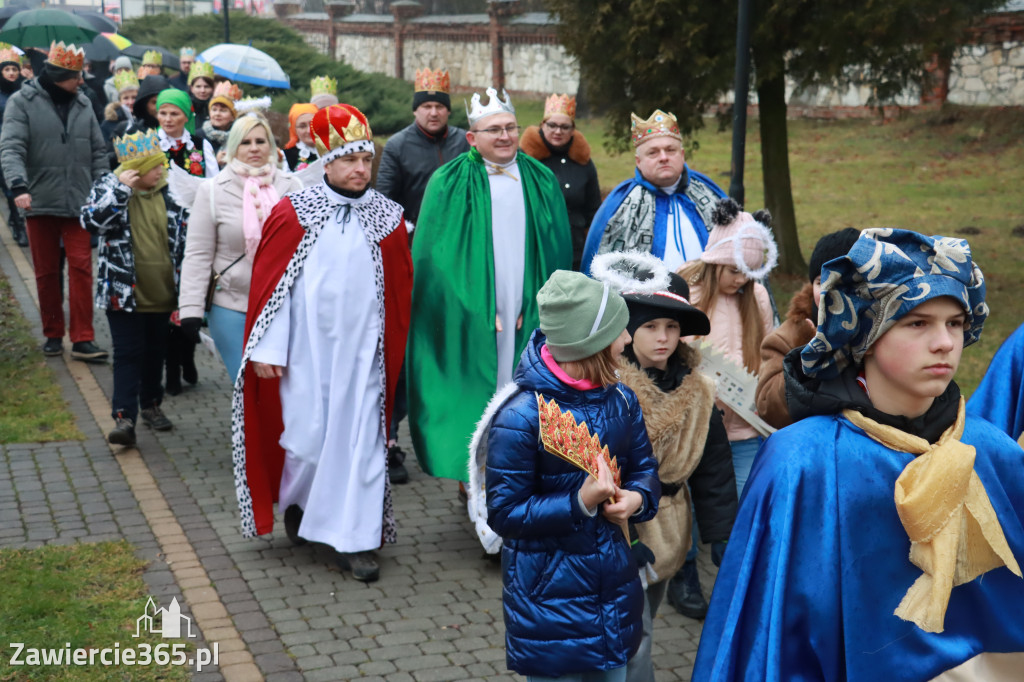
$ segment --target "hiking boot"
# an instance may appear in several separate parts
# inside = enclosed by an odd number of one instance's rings
[[[680,570],[670,581],[667,591],[667,597],[669,602],[680,614],[696,620],[703,620],[706,616],[708,609],[708,604],[704,597],[700,584],[696,560],[690,560],[685,562]]]
[[[303,511],[297,504],[292,504],[286,510],[284,516],[284,525],[287,536],[294,545],[299,546],[307,544],[307,540],[299,535],[299,530],[303,516]]]
[[[173,424],[166,416],[158,405],[153,405],[152,407],[143,409],[140,412],[141,419],[145,425],[157,431],[167,431],[173,429]]]
[[[73,342],[71,353],[73,359],[89,362],[104,362],[108,356],[108,352],[100,348],[92,341]]]
[[[108,435],[108,442],[112,444],[122,445],[128,447],[133,447],[136,443],[136,439],[134,423],[130,418],[123,416],[123,413],[119,413],[115,419],[115,427]]]
[[[60,356],[63,352],[63,347],[62,338],[48,338],[42,347],[42,351],[45,356]]]
[[[388,473],[391,484],[404,484],[408,482],[409,478],[408,472],[403,463],[405,458],[405,454],[400,445],[396,444],[388,447]]]
[[[343,570],[351,570],[354,579],[364,582],[373,582],[379,579],[379,567],[372,552],[368,551],[353,553],[344,553],[336,552],[336,561],[339,567]]]

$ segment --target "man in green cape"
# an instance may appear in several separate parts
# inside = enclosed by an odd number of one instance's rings
[[[409,422],[417,458],[428,475],[468,481],[467,449],[471,435],[491,396],[512,379],[512,372],[532,330],[539,325],[535,294],[556,269],[570,269],[572,260],[570,229],[564,199],[553,173],[526,154],[517,154],[519,128],[508,94],[502,101],[492,87],[488,88],[489,103],[482,107],[479,94],[473,94],[468,139],[472,149],[439,168],[430,179],[424,196],[413,245],[414,285],[406,363],[409,387]]]

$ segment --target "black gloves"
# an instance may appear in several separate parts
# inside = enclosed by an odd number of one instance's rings
[[[202,318],[188,317],[180,320],[180,326],[185,336],[185,338],[195,343],[200,341],[199,333],[203,322]]]

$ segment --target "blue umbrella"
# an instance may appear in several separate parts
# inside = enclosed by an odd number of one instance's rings
[[[290,78],[270,55],[250,46],[224,43],[213,46],[198,55],[198,61],[210,63],[214,68],[215,73],[231,80],[243,82],[270,88],[290,89]]]

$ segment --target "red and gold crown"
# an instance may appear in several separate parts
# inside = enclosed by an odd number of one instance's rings
[[[645,120],[640,118],[635,114],[631,114],[631,137],[634,148],[650,139],[657,137],[671,137],[682,142],[682,138],[676,117],[672,114],[664,112],[659,109],[654,112],[651,117]]]
[[[325,164],[338,157],[357,152],[368,151],[373,153],[372,130],[364,114],[355,107],[347,104],[336,104],[319,110],[310,122],[311,132],[319,154],[324,160]]]
[[[218,83],[214,89],[212,97],[215,98],[227,98],[234,102],[236,102],[242,98],[243,92],[238,86],[230,81],[224,81]]]
[[[585,471],[596,478],[598,474],[598,459],[603,458],[607,464],[617,487],[621,482],[621,475],[616,459],[611,457],[607,446],[601,444],[598,436],[591,434],[585,422],[578,424],[570,410],[562,411],[554,399],[546,403],[540,393],[536,394],[538,406],[540,434],[543,446],[548,452]]]
[[[85,54],[84,49],[77,47],[73,44],[67,45],[62,41],[58,42],[54,41],[51,45],[47,61],[54,66],[73,71],[82,71],[84,67]]]
[[[565,94],[560,95],[556,94],[551,94],[545,102],[543,120],[545,120],[554,114],[562,114],[574,119],[576,111],[576,98]]]
[[[206,78],[212,83],[215,77],[214,68],[212,64],[207,62],[195,62],[190,68],[188,76],[188,84],[190,85],[198,78]]]
[[[12,63],[20,66],[21,62],[21,55],[16,51],[12,45],[5,43],[0,43],[0,64],[7,63]]]
[[[440,69],[434,71],[429,68],[416,71],[414,86],[414,92],[433,92],[450,93],[450,76],[448,71]]]

